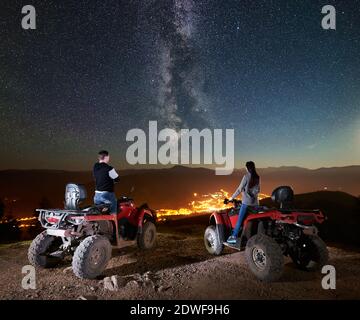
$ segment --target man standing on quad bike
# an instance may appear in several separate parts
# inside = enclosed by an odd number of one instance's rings
[[[260,193],[260,178],[256,171],[255,164],[253,161],[247,161],[246,164],[247,173],[243,177],[239,186],[229,200],[231,201],[235,198],[242,192],[242,202],[237,222],[231,236],[227,239],[227,243],[232,244],[236,244],[238,235],[240,231],[242,223],[246,215],[248,206],[255,206],[259,205],[258,196],[259,191]]]
[[[108,151],[103,150],[98,153],[98,162],[94,165],[93,169],[93,173],[95,180],[96,190],[95,188],[94,202],[96,205],[103,204],[111,204],[110,211],[112,213],[117,213],[117,200],[114,191],[114,182],[119,182],[119,176],[113,167],[109,165],[110,157]]]

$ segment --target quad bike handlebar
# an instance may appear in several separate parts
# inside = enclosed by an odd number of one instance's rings
[[[242,204],[242,201],[241,200],[233,199],[231,200],[227,198],[224,199],[224,204],[234,203],[233,204],[235,205],[233,206],[238,206]]]

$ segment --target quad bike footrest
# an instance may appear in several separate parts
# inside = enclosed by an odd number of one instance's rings
[[[64,251],[59,250],[54,252],[53,252],[48,255],[51,257],[63,259],[65,256],[65,255]]]
[[[240,243],[240,239],[238,239],[236,243],[237,244],[231,244],[226,242],[226,241],[222,243],[226,246],[230,248],[235,249],[239,251],[241,251],[245,248],[241,247]]]

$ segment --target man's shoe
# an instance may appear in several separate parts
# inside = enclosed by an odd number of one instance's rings
[[[230,236],[227,240],[227,243],[232,244],[236,244],[237,240],[234,236]]]

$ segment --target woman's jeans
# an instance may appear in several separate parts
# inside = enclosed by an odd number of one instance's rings
[[[117,213],[117,200],[114,192],[102,191],[104,192],[98,193],[100,192],[95,192],[94,201],[95,205],[106,204],[110,204],[110,212],[113,213]]]
[[[240,210],[237,222],[235,227],[232,233],[232,236],[237,237],[239,233],[241,226],[247,212],[247,210],[248,206],[245,204],[241,204]]]

